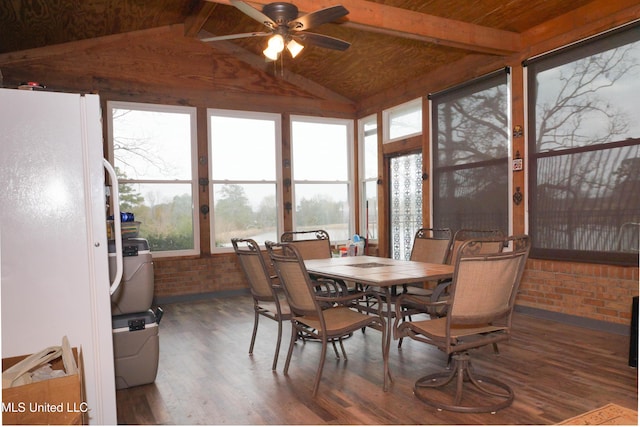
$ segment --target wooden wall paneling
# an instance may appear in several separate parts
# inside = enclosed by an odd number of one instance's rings
[[[293,214],[295,207],[293,197],[293,179],[291,165],[291,115],[285,112],[282,116],[282,178],[283,182],[277,184],[282,186],[283,190],[284,216],[284,231],[294,231],[293,222]]]
[[[23,81],[44,82],[51,90],[65,90],[120,93],[129,98],[148,97],[158,102],[265,111],[293,111],[297,113],[323,115],[330,110],[333,116],[351,118],[355,117],[355,108],[352,102],[295,76],[289,76],[289,80],[275,77],[260,69],[248,66],[232,54],[212,48],[197,40],[183,37],[183,25],[174,25],[161,28],[68,43],[50,47],[0,55],[5,87],[16,86]],[[299,86],[307,87],[309,91],[302,90]]]
[[[383,154],[387,155],[410,152],[414,152],[422,150],[423,144],[423,140],[422,135],[418,135],[405,138],[383,144]]]
[[[384,154],[384,136],[383,129],[384,125],[382,112],[381,110],[376,113],[377,117],[378,158],[378,182],[377,186],[378,208],[378,251],[377,255],[383,257],[389,256],[389,228],[390,224],[389,219],[389,201],[388,180],[389,182],[388,160]]]
[[[210,224],[213,207],[210,198],[211,185],[209,173],[209,165],[208,122],[207,108],[201,106],[197,108],[197,166],[198,188],[197,195],[194,199],[194,207],[198,212],[200,235],[200,253],[204,255],[211,255],[211,241]],[[209,211],[205,214],[200,210],[204,207]],[[200,184],[200,180],[208,184],[204,186]]]
[[[512,207],[513,234],[518,234],[525,233],[525,212],[527,192],[526,190],[525,179],[527,172],[525,125],[525,120],[524,113],[525,109],[524,100],[524,77],[523,66],[519,62],[511,65],[511,92],[512,96],[511,103],[512,140],[511,155],[513,160],[518,153],[522,159],[524,167],[523,171],[513,171],[512,178],[512,198],[510,202]],[[522,195],[521,203],[517,203],[516,191]]]
[[[429,102],[428,97],[424,96],[422,98],[422,170],[423,174],[422,189],[423,198],[422,203],[422,221],[423,227],[432,227],[431,214],[431,190],[432,186],[431,175],[431,139],[430,126],[431,118],[429,112]]]
[[[354,233],[366,237],[366,231],[368,230],[361,229],[361,214],[363,207],[361,203],[361,196],[362,190],[360,182],[360,164],[359,160],[360,147],[358,143],[359,139],[359,129],[358,122],[354,120],[352,131],[353,151],[353,162],[352,160],[353,169],[352,173],[353,179],[353,188],[354,210],[353,214],[355,219],[354,228]]]

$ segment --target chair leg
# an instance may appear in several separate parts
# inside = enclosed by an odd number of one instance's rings
[[[294,324],[292,323],[291,333],[291,337],[288,351],[284,369],[284,374],[287,375],[292,355],[293,349],[294,346],[298,336],[298,330],[296,329]]]
[[[314,382],[314,386],[312,395],[315,397],[319,388],[319,385],[324,365],[326,357],[327,343],[328,339],[323,339],[322,342],[321,356]]]
[[[386,326],[383,322],[381,325],[382,333],[382,344],[383,366],[383,390],[387,391],[389,387],[389,383],[393,381],[389,366],[389,358],[390,342],[388,342],[388,331]]]
[[[282,335],[282,320],[278,320],[278,333],[277,340],[274,357],[272,367],[272,371],[276,371],[277,363],[279,355],[280,348]]]
[[[344,347],[342,338],[339,339],[339,344],[345,361],[348,360],[346,352]]]
[[[254,309],[254,324],[251,341],[250,344],[249,354],[252,355],[256,338],[258,326],[259,318],[259,314],[257,310],[258,309]]]
[[[333,340],[331,341],[334,352],[337,359],[340,359],[340,355],[336,346],[335,341],[336,340]]]

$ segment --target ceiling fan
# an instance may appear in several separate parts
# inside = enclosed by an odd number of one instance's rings
[[[335,50],[343,51],[350,47],[350,43],[336,38],[320,34],[307,32],[307,30],[338,19],[350,13],[345,7],[338,5],[322,9],[300,16],[298,9],[294,4],[283,2],[277,2],[264,5],[261,11],[240,0],[230,0],[231,4],[250,17],[266,26],[269,31],[244,33],[211,37],[200,39],[204,42],[252,37],[270,36],[267,47],[263,52],[266,58],[276,61],[286,46],[292,57],[296,57],[304,47],[302,43]]]

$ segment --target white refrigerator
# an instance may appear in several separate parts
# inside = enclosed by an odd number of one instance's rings
[[[53,345],[60,345],[63,336],[67,336],[72,347],[77,347],[83,353],[85,394],[90,424],[117,424],[108,263],[102,133],[99,96],[9,89],[0,89],[0,262],[2,357],[30,354]]]

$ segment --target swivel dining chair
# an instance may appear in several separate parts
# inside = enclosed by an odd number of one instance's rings
[[[278,329],[275,352],[272,365],[272,370],[276,370],[282,334],[282,322],[291,319],[291,313],[286,299],[278,295],[278,288],[277,277],[270,274],[261,250],[258,244],[252,239],[232,238],[232,244],[241,266],[249,283],[251,294],[253,298],[254,323],[249,352],[252,356],[256,337],[260,315],[278,322]]]
[[[435,346],[451,357],[452,366],[444,372],[439,372],[422,377],[415,382],[414,393],[418,399],[434,407],[459,412],[493,412],[511,405],[515,394],[508,384],[489,376],[477,374],[472,368],[469,350],[508,340],[512,331],[512,316],[516,297],[530,249],[529,236],[521,235],[497,241],[510,246],[511,250],[480,254],[470,249],[479,241],[467,240],[458,251],[453,278],[447,300],[434,302],[428,304],[446,306],[445,316],[426,320],[412,321],[403,320],[398,306],[393,330],[395,338],[406,337]],[[400,304],[415,297],[405,293],[398,298]],[[463,387],[468,382],[474,387]]]
[[[468,252],[479,254],[498,252],[503,251],[505,235],[500,230],[494,229],[459,229],[450,241],[450,246],[445,259],[445,263],[455,265],[456,260],[460,253]],[[425,313],[432,317],[441,317],[445,315],[447,307],[445,305],[429,304],[424,303],[428,301],[433,302],[445,300],[448,296],[448,291],[453,279],[446,279],[438,282],[434,288],[426,290],[412,288],[407,292],[418,297],[407,301],[401,305],[403,316],[411,318],[411,316],[420,313]],[[474,240],[474,243],[467,245],[462,252],[460,250],[464,243],[470,240]],[[499,352],[497,344],[494,344],[493,347],[496,354]],[[397,348],[401,348],[403,340],[399,339]]]
[[[326,356],[328,343],[338,341],[344,353],[342,338],[362,328],[371,327],[380,330],[382,334],[381,347],[383,357],[384,389],[387,389],[387,378],[390,377],[388,365],[388,349],[386,345],[386,325],[385,320],[380,312],[375,315],[366,314],[357,308],[364,294],[351,294],[335,296],[329,296],[319,295],[316,290],[320,284],[313,280],[306,270],[303,259],[297,247],[290,243],[280,243],[266,242],[266,246],[288,301],[292,314],[291,320],[292,324],[291,339],[284,370],[287,376],[297,337],[301,335],[313,337],[322,343],[320,360],[316,373],[313,386],[313,396],[317,395]]]

